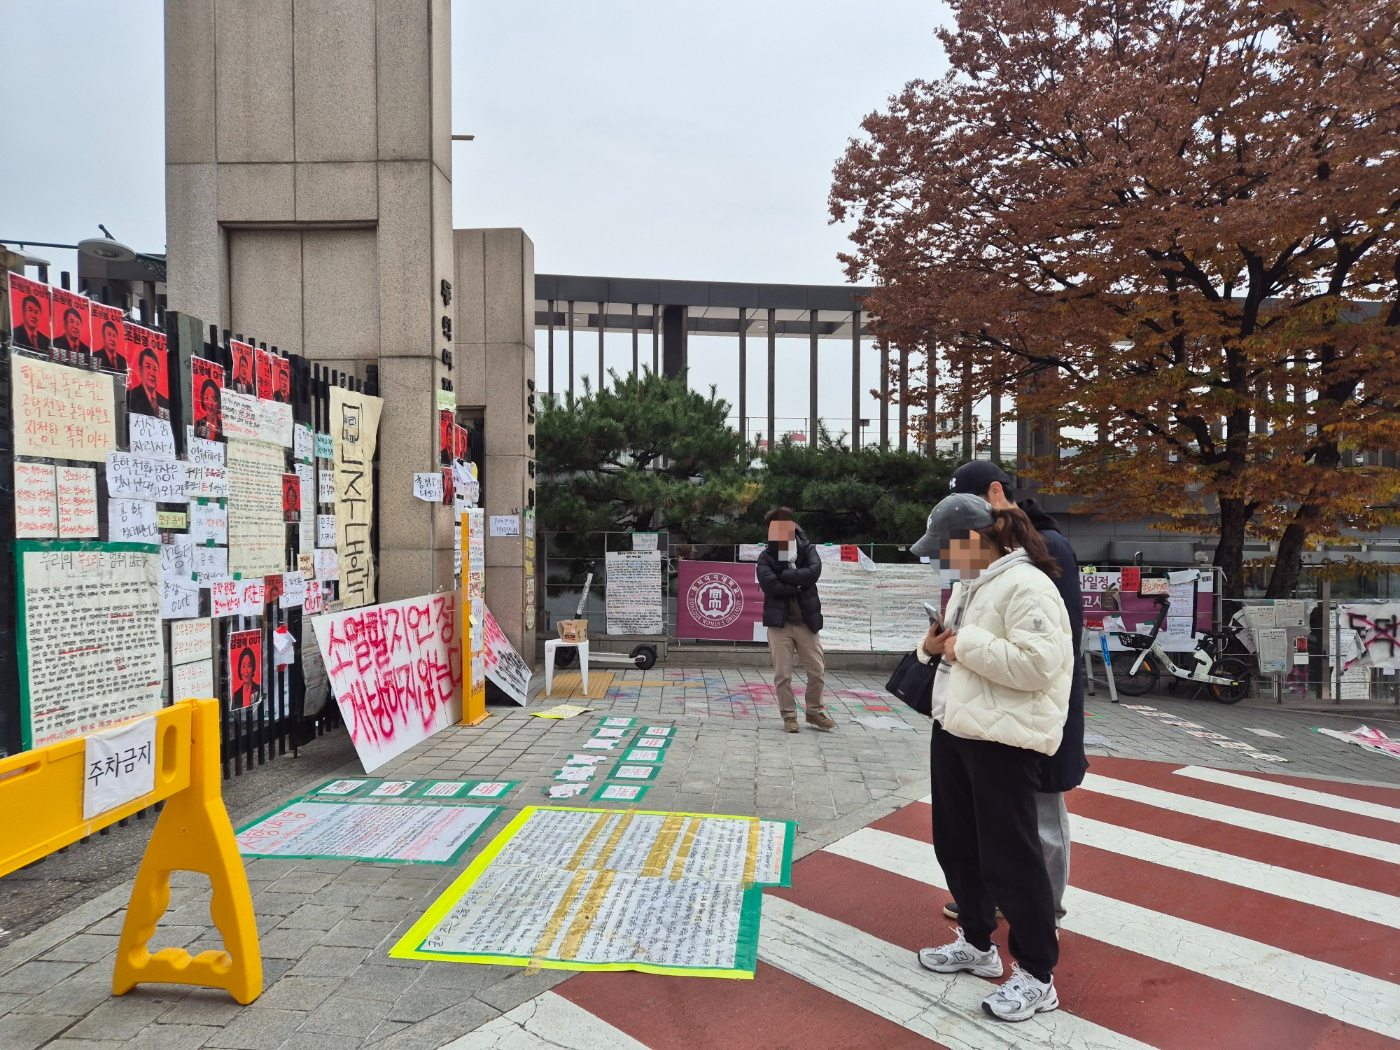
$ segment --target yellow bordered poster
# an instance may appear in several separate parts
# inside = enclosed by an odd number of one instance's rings
[[[538,806],[525,808],[499,835],[389,952],[397,958],[582,970],[634,970],[662,974],[752,979],[756,965],[762,886],[789,886],[795,823],[726,815]]]

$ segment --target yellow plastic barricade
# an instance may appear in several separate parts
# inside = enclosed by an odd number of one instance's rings
[[[157,982],[223,988],[245,1006],[262,991],[262,967],[250,889],[221,793],[218,700],[189,699],[157,712],[154,791],[91,819],[83,819],[86,738],[75,739],[0,759],[0,811],[8,815],[0,829],[0,877],[162,800],[166,802],[147,847],[132,892],[118,948],[113,981],[114,994],[122,995],[140,983]],[[212,886],[211,916],[226,946],[222,951],[205,951],[194,957],[181,948],[166,948],[151,954],[147,945],[170,901],[170,874],[177,869],[207,874]]]

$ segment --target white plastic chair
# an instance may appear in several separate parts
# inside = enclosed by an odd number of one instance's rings
[[[545,695],[550,697],[552,690],[552,682],[555,663],[555,651],[560,647],[575,647],[578,652],[584,694],[588,694],[589,686],[589,642],[566,641],[558,638],[546,640],[545,645]]]

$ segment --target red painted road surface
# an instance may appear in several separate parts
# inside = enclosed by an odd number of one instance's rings
[[[931,807],[916,802],[795,863],[791,889],[770,891],[765,900],[758,972],[753,982],[624,973],[582,973],[535,1002],[536,1017],[518,1041],[480,1042],[482,1046],[648,1047],[654,1050],[749,1047],[773,1050],[1056,1047],[1114,1050],[1154,1046],[1168,1050],[1400,1050],[1400,791],[1287,776],[1228,773],[1157,763],[1095,757],[1089,782],[1069,795],[1075,844],[1057,984],[1062,1009],[1017,1026],[994,1022],[977,1008],[992,983],[966,975],[943,979],[918,968],[915,951],[948,940],[952,926],[939,911],[948,898],[929,845]],[[996,937],[1010,973],[1004,926]],[[453,1046],[477,1046],[471,1035]]]

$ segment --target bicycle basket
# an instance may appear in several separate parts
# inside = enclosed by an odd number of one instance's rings
[[[1115,632],[1117,637],[1121,644],[1130,649],[1136,650],[1147,649],[1153,644],[1153,639],[1149,636],[1140,634],[1132,633]]]

